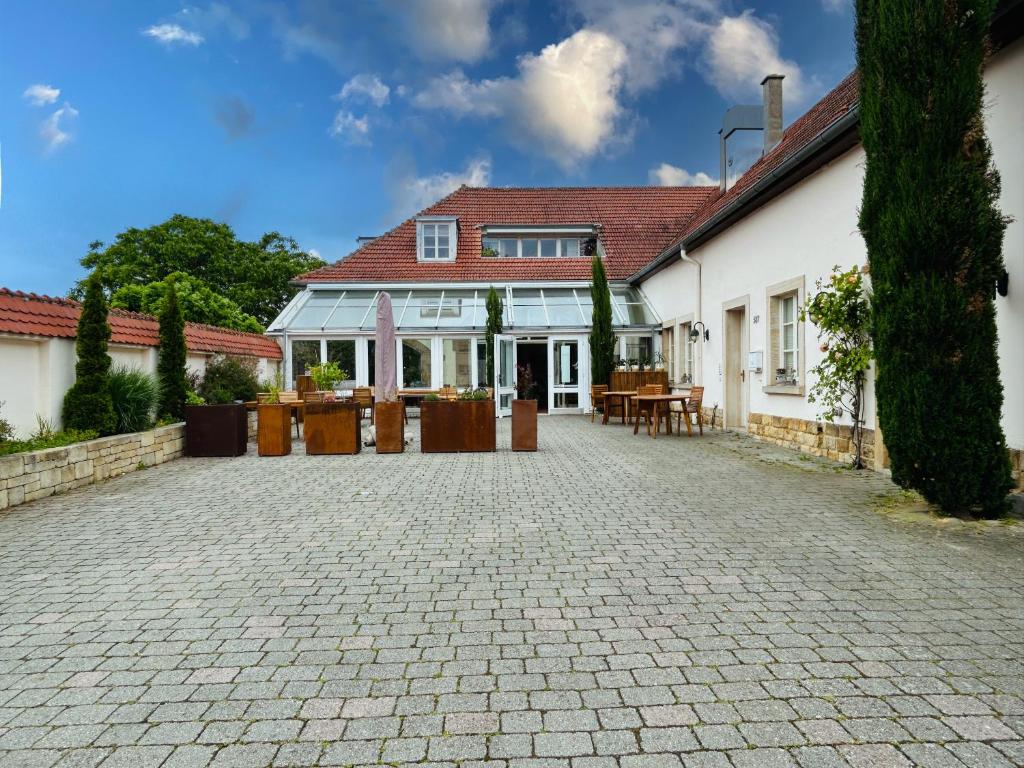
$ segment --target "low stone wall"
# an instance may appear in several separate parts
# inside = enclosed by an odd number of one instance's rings
[[[748,420],[748,430],[751,435],[770,442],[834,461],[844,463],[853,462],[852,426],[756,413],[750,413]],[[875,430],[865,429],[862,450],[862,459],[867,467],[875,467]]]
[[[184,425],[179,423],[142,432],[106,437],[62,447],[0,457],[0,510],[134,471],[141,465],[152,466],[181,457],[184,451]]]

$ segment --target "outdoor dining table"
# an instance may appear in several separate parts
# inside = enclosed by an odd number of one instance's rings
[[[652,439],[656,438],[660,426],[659,415],[660,406],[664,403],[667,407],[672,402],[681,402],[684,413],[689,395],[674,393],[675,394],[640,395],[636,396],[637,405],[634,420],[634,434],[638,433],[640,412],[644,409],[640,406],[644,403],[650,404],[651,415],[654,425],[653,433],[648,426],[648,432],[652,437]],[[686,423],[688,435],[692,437],[692,430],[689,418],[687,416]],[[671,417],[666,422],[667,433],[672,434]]]
[[[607,424],[609,420],[609,416],[611,409],[611,404],[609,400],[619,399],[621,403],[622,424],[626,423],[630,416],[630,400],[638,395],[636,390],[612,390],[603,393],[604,403],[604,413],[602,419],[602,424]]]

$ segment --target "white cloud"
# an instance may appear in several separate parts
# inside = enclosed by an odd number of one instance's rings
[[[404,218],[429,206],[462,186],[481,187],[489,186],[491,173],[491,161],[484,156],[469,160],[464,170],[457,172],[445,172],[421,177],[414,174],[408,174],[399,178],[392,191],[398,216]]]
[[[850,7],[850,0],[822,0],[822,5],[825,11],[833,13],[842,13]]]
[[[718,184],[718,180],[714,179],[704,172],[691,173],[682,168],[664,162],[655,168],[648,171],[649,183],[659,186],[713,186]]]
[[[668,76],[677,75],[682,69],[686,59],[680,55],[680,50],[705,39],[717,14],[717,0],[637,0],[627,3],[617,0],[577,0],[576,7],[588,27],[604,32],[618,40],[626,47],[628,58],[625,71],[625,84],[628,92],[636,93],[656,86]]]
[[[224,28],[234,38],[239,40],[248,38],[250,31],[249,22],[223,3],[213,2],[204,9],[193,6],[184,7],[175,17],[183,22],[187,28],[196,29],[212,33]]]
[[[755,17],[749,9],[739,16],[722,18],[712,31],[707,44],[706,75],[709,82],[725,97],[731,99],[744,99],[760,94],[760,83],[767,74],[785,74],[784,92],[788,101],[799,102],[804,99],[806,86],[800,67],[794,62],[780,57],[778,34],[768,23]]]
[[[61,89],[45,84],[33,84],[24,91],[23,97],[30,101],[34,106],[42,106],[56,102],[60,95]]]
[[[368,146],[372,143],[370,139],[370,129],[369,122],[366,116],[358,117],[346,110],[339,110],[336,114],[329,130],[330,135],[352,145],[359,145]]]
[[[519,143],[539,147],[563,167],[570,167],[600,151],[619,136],[624,112],[619,100],[627,54],[623,44],[603,32],[583,29],[559,43],[547,46],[539,53],[520,56],[517,77],[471,81],[459,70],[435,79],[413,99],[417,107],[442,109],[461,115],[502,118],[511,134]]]
[[[398,0],[395,5],[400,17],[406,28],[409,43],[420,56],[428,59],[467,62],[474,62],[484,57],[492,47],[490,13],[496,0]]]
[[[152,38],[165,45],[169,46],[178,44],[185,45],[197,46],[204,41],[203,36],[196,32],[188,30],[177,24],[170,23],[153,25],[145,29],[142,34]]]
[[[51,152],[68,143],[72,138],[71,134],[65,129],[65,123],[78,117],[79,111],[66,102],[63,106],[52,113],[40,126],[40,134],[44,142],[45,151]]]
[[[353,99],[367,99],[379,108],[389,102],[390,89],[376,74],[363,73],[356,75],[346,82],[337,96],[338,100]]]

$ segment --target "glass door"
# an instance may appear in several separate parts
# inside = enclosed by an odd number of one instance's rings
[[[581,342],[579,337],[550,337],[548,350],[549,358],[549,411],[554,413],[561,412],[579,412],[584,406],[582,394],[583,377],[580,370],[585,362],[581,358]]]
[[[496,412],[498,417],[511,416],[511,402],[516,396],[516,346],[515,337],[511,335],[495,334],[494,339],[495,360],[494,361]]]

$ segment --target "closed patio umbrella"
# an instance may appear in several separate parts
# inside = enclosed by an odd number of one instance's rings
[[[381,292],[378,298],[376,313],[375,374],[375,385],[378,400],[387,401],[396,401],[396,367],[395,334],[392,305],[390,294],[386,292]]]

